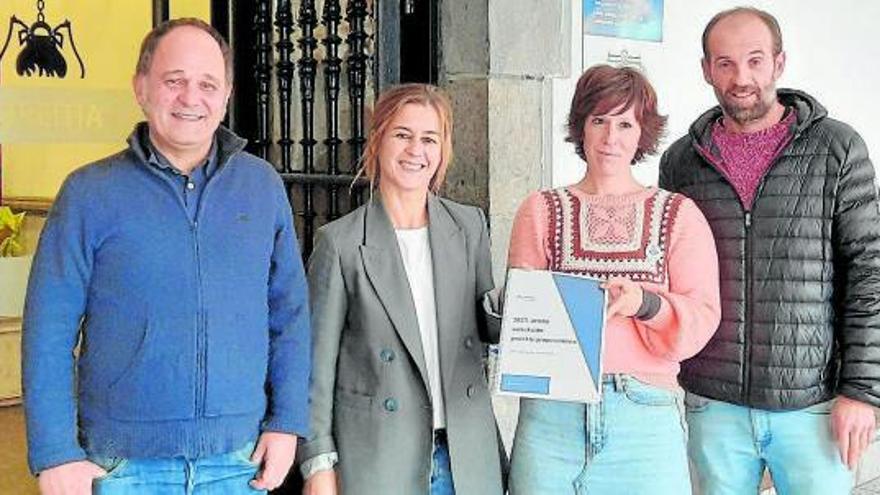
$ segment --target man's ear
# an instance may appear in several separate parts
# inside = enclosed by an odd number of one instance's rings
[[[135,97],[137,102],[139,106],[143,108],[145,104],[146,99],[145,88],[145,76],[140,74],[135,74],[132,79],[132,86]]]
[[[711,77],[710,68],[710,61],[705,57],[701,59],[701,65],[704,81],[710,85],[713,85]]]
[[[782,51],[774,57],[774,81],[779,79],[782,75],[784,71],[786,63],[786,52]]]

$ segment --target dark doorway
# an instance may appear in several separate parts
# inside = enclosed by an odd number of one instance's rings
[[[439,0],[401,0],[399,4],[400,26],[400,82],[418,82],[436,84],[438,80],[439,62]]]

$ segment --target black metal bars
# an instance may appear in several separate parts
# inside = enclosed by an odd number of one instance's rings
[[[317,142],[314,138],[314,114],[315,84],[317,62],[314,57],[318,42],[314,35],[318,23],[317,14],[313,0],[301,0],[298,23],[303,35],[298,39],[301,55],[298,64],[299,72],[302,133],[301,144],[303,156],[303,170],[306,175],[314,173],[314,148]],[[307,182],[303,184],[304,207],[301,213],[304,220],[303,225],[303,238],[304,250],[311,252],[315,213],[312,183]]]
[[[368,38],[365,26],[368,13],[366,0],[349,0],[346,12],[350,30],[346,41],[349,46],[348,65],[349,97],[351,108],[351,136],[349,140],[352,153],[352,161],[356,164],[362,153],[365,141],[364,116],[365,94],[368,56],[366,52],[366,42]]]
[[[362,0],[270,0],[228,1],[212,0],[212,6],[229,14],[216,19],[231,39],[237,61],[247,66],[236,66],[237,88],[229,120],[234,130],[250,140],[250,151],[273,162],[284,182],[296,215],[297,230],[306,256],[310,253],[313,231],[321,224],[339,217],[360,204],[366,181],[358,180],[349,192],[365,142],[365,107],[379,83],[371,69],[373,47],[370,32],[375,22],[369,9],[385,2]],[[389,53],[388,62],[394,62],[395,53]]]
[[[327,168],[328,174],[335,175],[339,173],[339,148],[342,142],[339,136],[339,103],[340,81],[342,59],[339,58],[338,52],[342,39],[338,36],[339,26],[342,19],[342,11],[338,0],[325,0],[322,19],[326,34],[323,43],[325,48],[324,73],[325,103],[325,113],[327,136],[324,142],[328,164]],[[336,219],[339,215],[340,207],[337,186],[331,185],[329,189],[329,219]]]
[[[315,83],[317,62],[313,55],[319,41],[313,36],[318,22],[314,0],[301,0],[298,23],[302,33],[298,41],[302,57],[298,60],[302,132],[302,138],[300,142],[303,154],[303,168],[306,173],[314,172],[314,147],[316,143],[314,136],[314,113]]]
[[[278,60],[276,64],[276,73],[278,88],[280,136],[277,142],[280,149],[280,167],[276,167],[282,172],[287,173],[292,172],[292,151],[293,141],[291,137],[292,133],[291,113],[292,101],[292,82],[294,77],[295,65],[292,60],[294,49],[292,38],[295,26],[291,3],[289,0],[279,0],[276,7],[276,16],[275,23],[278,39],[276,46],[278,53]]]
[[[255,75],[257,83],[256,97],[257,101],[257,124],[256,135],[253,141],[254,149],[257,155],[269,159],[270,133],[270,92],[272,67],[270,62],[272,49],[271,40],[271,0],[256,0],[256,12],[254,16],[254,28],[256,32],[256,58]]]

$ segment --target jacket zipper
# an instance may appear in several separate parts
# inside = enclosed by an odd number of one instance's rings
[[[745,245],[745,276],[746,286],[745,290],[746,296],[743,302],[746,314],[744,345],[745,360],[742,372],[743,390],[742,403],[749,404],[749,398],[751,394],[751,375],[750,371],[752,359],[752,352],[751,337],[754,328],[753,279],[753,255],[752,214],[755,204],[763,189],[766,176],[779,154],[772,158],[771,164],[760,178],[756,191],[749,209],[745,210],[744,219]]]
[[[195,375],[196,383],[195,406],[195,416],[200,419],[204,414],[207,384],[206,381],[206,328],[204,316],[201,269],[200,249],[198,225],[198,220],[193,221],[191,230],[193,235],[194,257],[196,276],[196,293],[197,303],[196,326],[196,371]],[[204,190],[202,199],[204,201]]]
[[[198,218],[190,220],[186,204],[183,197],[178,193],[177,186],[173,180],[155,171],[161,179],[166,181],[177,198],[179,204],[189,226],[193,244],[193,258],[196,270],[196,296],[197,304],[194,325],[196,333],[195,338],[195,370],[194,383],[195,387],[194,408],[194,417],[199,418],[203,414],[206,377],[204,372],[206,359],[203,314],[204,310],[203,303],[198,230]],[[208,188],[207,184],[204,192],[203,190],[201,201],[203,202]],[[218,168],[215,174],[220,173]]]
[[[752,211],[763,190],[766,177],[784,151],[797,137],[797,133],[793,133],[784,144],[780,146],[775,156],[771,157],[770,164],[760,177],[751,205],[747,208],[740,199],[739,203],[745,212],[743,217],[745,238],[744,254],[745,272],[745,296],[743,302],[746,318],[743,335],[745,360],[744,359],[741,375],[743,386],[741,399],[743,403],[748,404],[751,390],[751,375],[750,371],[752,356],[751,336],[753,332],[753,277],[753,246],[752,223]],[[697,143],[693,146],[709,165],[734,189],[734,193],[738,195],[726,175],[708,152]]]
[[[750,365],[752,358],[752,353],[751,336],[753,332],[753,317],[754,317],[752,300],[753,294],[753,250],[752,239],[753,239],[751,227],[752,223],[752,215],[751,210],[747,210],[744,217],[745,245],[745,277],[746,285],[745,290],[746,296],[743,303],[745,308],[746,314],[744,341],[744,349],[745,359],[742,369],[743,394],[741,403],[748,404],[748,399],[750,395],[751,381]],[[763,176],[758,188],[763,184]],[[757,191],[755,197],[757,197]]]
[[[185,217],[189,224],[193,242],[193,253],[196,272],[196,285],[197,311],[194,324],[196,332],[195,380],[194,417],[199,418],[204,415],[207,392],[207,325],[203,297],[199,234],[199,220],[204,209],[208,192],[224,171],[232,156],[231,154],[221,160],[218,147],[217,163],[212,179],[208,181],[202,194],[199,207],[194,220],[189,220],[188,212],[184,199],[180,195],[173,180],[154,170],[150,170],[169,185],[177,198]]]
[[[777,152],[771,159],[769,165],[760,177],[754,196],[748,210],[746,210],[744,219],[746,240],[746,297],[744,302],[747,318],[745,329],[744,348],[746,359],[743,368],[743,403],[749,404],[751,395],[751,374],[752,352],[751,337],[754,331],[753,276],[753,257],[752,212],[758,199],[761,195],[765,184],[765,179],[769,172],[773,168],[785,149],[792,143],[797,136],[798,132],[793,132],[779,148]]]
[[[196,344],[196,383],[195,414],[198,419],[206,415],[206,409],[208,380],[207,371],[207,314],[204,305],[200,250],[199,227],[199,221],[206,206],[209,191],[213,189],[212,184],[216,183],[219,178],[226,168],[227,163],[232,156],[221,162],[218,155],[217,161],[213,176],[207,183],[204,188],[192,227],[197,288],[197,306],[196,327],[197,331]]]

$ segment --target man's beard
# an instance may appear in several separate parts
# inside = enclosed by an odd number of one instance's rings
[[[775,88],[772,86],[760,89],[755,86],[749,87],[736,87],[731,89],[730,93],[750,91],[756,95],[756,101],[749,105],[741,105],[734,102],[732,98],[716,89],[715,92],[725,115],[730,118],[739,125],[745,125],[761,119],[766,116],[773,106],[775,99]],[[772,98],[767,96],[772,94]]]

